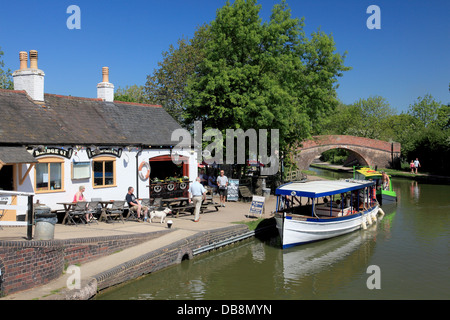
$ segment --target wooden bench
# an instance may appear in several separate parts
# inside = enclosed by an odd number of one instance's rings
[[[177,206],[170,208],[172,211],[171,215],[176,215],[177,219],[179,216],[180,212],[185,211],[186,215],[187,213],[192,214],[194,211],[194,205],[192,204],[187,204],[189,205],[181,206],[177,207]]]
[[[216,211],[219,211],[218,207],[220,207],[220,204],[216,203],[205,203],[207,204],[202,204],[201,208],[200,213],[203,213],[205,209],[209,208],[210,207],[214,207]]]
[[[244,200],[250,199],[251,200],[253,196],[253,195],[249,187],[247,186],[239,186],[239,191],[241,195],[242,198],[244,198]]]
[[[193,203],[183,206],[175,206],[170,208],[172,211],[172,215],[176,216],[178,219],[180,212],[184,212],[191,215],[194,213],[195,207]],[[200,209],[200,213],[204,213],[205,210],[209,208],[215,208],[215,211],[219,211],[220,204],[216,203],[204,203],[206,204],[202,204]]]

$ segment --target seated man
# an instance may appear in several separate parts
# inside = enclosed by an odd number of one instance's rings
[[[144,206],[141,205],[133,193],[134,192],[134,188],[129,186],[128,191],[128,192],[126,196],[126,200],[128,204],[129,208],[129,210],[137,212],[137,216],[139,221],[143,221],[141,219],[141,213],[142,209],[144,211],[143,216],[144,214],[144,221],[146,221],[148,216],[148,207]]]

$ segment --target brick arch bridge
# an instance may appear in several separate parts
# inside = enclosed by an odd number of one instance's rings
[[[349,150],[355,157],[361,165],[367,165],[373,167],[377,166],[386,168],[393,167],[395,163],[400,158],[401,145],[397,142],[389,142],[360,137],[345,135],[325,135],[321,136],[315,136],[308,140],[302,142],[302,146],[298,150],[300,151],[296,157],[298,169],[303,170],[307,169],[315,158],[327,150],[336,149],[342,149]]]

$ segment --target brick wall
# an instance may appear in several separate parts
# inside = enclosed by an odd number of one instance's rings
[[[149,240],[154,239],[172,230],[157,231],[159,232],[146,233],[135,235],[121,235],[105,237],[97,237],[63,240],[33,241],[0,241],[0,268],[1,272],[0,283],[0,296],[10,294],[28,289],[45,284],[59,277],[62,273],[65,267],[72,264],[81,264]]]

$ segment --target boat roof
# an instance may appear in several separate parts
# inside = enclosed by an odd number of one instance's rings
[[[350,191],[362,189],[375,184],[375,181],[367,181],[359,180],[347,179],[345,180],[325,180],[301,182],[293,182],[285,184],[276,189],[275,195],[288,195],[306,197],[313,198],[317,198],[337,194],[344,193]]]
[[[372,169],[368,167],[364,167],[356,170],[356,172],[357,172],[363,175],[367,178],[370,177],[377,178],[382,176],[382,174],[378,171]]]

